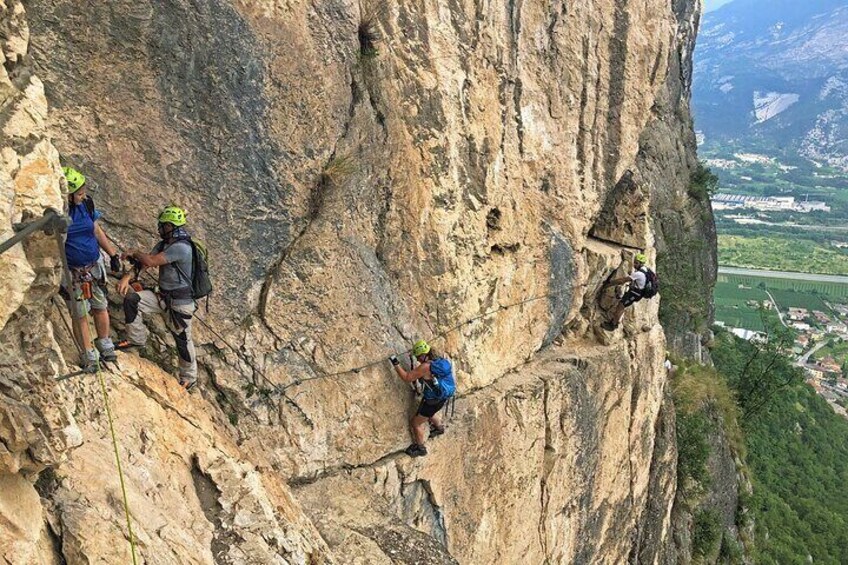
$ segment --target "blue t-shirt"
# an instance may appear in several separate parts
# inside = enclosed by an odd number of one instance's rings
[[[70,207],[69,216],[72,222],[68,229],[65,246],[69,267],[81,267],[89,265],[98,261],[100,256],[100,249],[94,231],[94,222],[102,216],[100,212],[95,210],[92,219],[84,203]]]

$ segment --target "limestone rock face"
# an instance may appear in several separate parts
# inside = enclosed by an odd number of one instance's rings
[[[105,374],[133,522],[139,553],[146,563],[322,563],[328,550],[278,476],[243,459],[237,446],[207,411],[203,398],[186,395],[174,385],[174,380],[155,366],[131,356],[121,356],[121,375]],[[108,421],[97,377],[85,376],[61,384],[73,395],[83,436],[88,440],[74,451],[67,462],[42,475],[37,486],[48,504],[51,526],[62,554],[71,562],[127,563],[131,558],[123,514],[122,492],[116,468]]]
[[[58,272],[57,248],[54,239],[38,234],[23,245],[19,243],[0,256],[0,432],[0,558],[9,563],[52,563],[52,545],[44,525],[41,501],[30,480],[35,473],[64,459],[66,450],[80,443],[81,438],[66,395],[52,387],[51,378],[64,364],[62,355],[54,340],[48,318],[51,295],[55,292]],[[37,77],[29,75],[21,64],[26,52],[28,32],[22,4],[17,1],[0,2],[0,98],[0,241],[5,241],[14,234],[13,225],[28,217],[39,217],[46,207],[62,208],[58,179],[58,153],[49,141],[46,124],[47,106],[43,85]]]
[[[636,549],[633,538],[643,525],[639,510],[646,505],[654,445],[653,429],[662,406],[663,376],[642,379],[635,373],[617,371],[634,352],[655,364],[662,361],[660,328],[642,334],[629,346],[622,342],[611,348],[587,344],[553,347],[526,366],[461,399],[446,435],[433,440],[429,457],[417,461],[396,454],[353,470],[337,469],[294,489],[337,555],[362,554],[366,550],[358,532],[397,528],[399,519],[445,544],[452,556],[462,563],[522,562],[625,562]],[[672,502],[666,498],[664,520],[667,524]],[[334,493],[335,503],[326,504],[327,491]],[[667,543],[668,529],[655,544]]]
[[[706,195],[690,194],[691,176],[697,165],[694,134],[692,126],[689,102],[692,84],[692,50],[700,19],[700,10],[698,4],[682,1],[673,2],[673,10],[678,22],[678,42],[676,51],[671,55],[665,87],[656,101],[653,118],[643,132],[637,159],[639,171],[651,186],[650,215],[653,219],[658,271],[663,274],[662,283],[667,299],[662,301],[660,315],[670,347],[677,353],[704,362],[708,361],[706,349],[700,345],[706,340],[713,317],[712,292],[717,274],[717,238],[710,205]]]
[[[83,169],[108,232],[123,248],[153,246],[157,212],[172,201],[188,209],[189,230],[210,248],[215,289],[209,313],[200,308],[195,327],[201,371],[200,393],[188,396],[167,373],[173,366],[173,340],[157,323],[145,355],[121,354],[120,370],[105,374],[137,548],[144,563],[358,563],[667,562],[670,555],[675,455],[673,414],[665,393],[665,334],[657,319],[662,297],[636,304],[613,333],[598,327],[617,297],[603,282],[629,272],[633,252],[644,249],[651,261],[711,221],[685,193],[694,158],[687,76],[699,9],[691,1],[505,3],[441,2],[232,2],[225,0],[87,3],[33,0],[26,7],[6,0],[3,25],[8,81],[3,111],[2,203],[6,230],[27,210],[61,207],[58,161]],[[40,236],[0,259],[0,280],[12,299],[1,307],[0,441],[0,476],[29,508],[12,521],[0,492],[0,540],[12,540],[9,562],[128,562],[130,544],[104,400],[97,377],[52,381],[74,358],[72,343],[52,300],[58,273],[54,239]],[[424,459],[406,459],[407,420],[416,402],[385,360],[422,337],[453,360],[458,379],[456,414]],[[687,213],[665,220],[662,203],[675,195]]]

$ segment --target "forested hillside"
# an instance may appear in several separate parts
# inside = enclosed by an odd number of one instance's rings
[[[727,333],[719,333],[712,354],[717,369],[728,379],[743,413],[742,424],[754,493],[740,502],[741,513],[751,511],[754,527],[755,562],[763,564],[813,563],[820,564],[848,564],[848,422],[840,416],[802,380],[799,372],[774,346],[756,345],[741,340]],[[736,521],[743,527],[752,521],[741,514]]]

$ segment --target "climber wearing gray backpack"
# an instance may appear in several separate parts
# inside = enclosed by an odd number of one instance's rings
[[[659,292],[659,281],[657,275],[646,266],[647,258],[645,254],[639,253],[634,256],[634,270],[627,276],[609,280],[603,287],[629,284],[629,288],[615,305],[609,315],[609,319],[602,324],[603,330],[614,331],[618,326],[626,308],[645,298],[652,298]]]
[[[393,355],[390,360],[397,374],[403,381],[411,383],[419,381],[423,384],[423,398],[415,414],[410,420],[410,431],[414,442],[404,451],[412,457],[419,457],[427,455],[425,444],[425,426],[429,421],[431,438],[442,434],[446,431],[438,413],[455,394],[456,386],[453,368],[449,360],[439,356],[435,352],[423,339],[414,344],[412,352],[419,364],[415,369],[407,370],[401,366],[399,360]]]
[[[189,391],[195,387],[197,380],[196,352],[192,337],[192,321],[196,306],[196,300],[211,293],[206,252],[198,242],[192,240],[185,228],[186,216],[185,211],[176,206],[167,206],[158,217],[158,229],[161,240],[149,253],[136,249],[127,254],[126,258],[136,266],[138,270],[155,267],[159,270],[158,288],[156,292],[138,287],[132,283],[133,273],[126,273],[117,286],[119,292],[124,298],[124,310],[126,321],[127,340],[119,344],[119,348],[145,345],[149,334],[141,315],[159,314],[164,315],[168,328],[175,340],[179,358],[179,381],[182,388]]]

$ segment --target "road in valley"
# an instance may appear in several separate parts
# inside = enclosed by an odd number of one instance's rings
[[[827,340],[823,340],[804,354],[802,357],[801,356],[795,364],[800,367],[805,367],[807,364],[810,356],[823,347],[825,346],[830,342]]]
[[[765,292],[768,296],[778,316],[781,323],[784,327],[789,327],[784,320],[781,312],[779,308],[777,303],[774,298],[768,290],[765,290]]]
[[[718,269],[719,274],[761,277],[768,278],[775,278],[795,280],[821,282],[841,283],[848,284],[848,276],[803,273],[752,269],[720,266]]]

